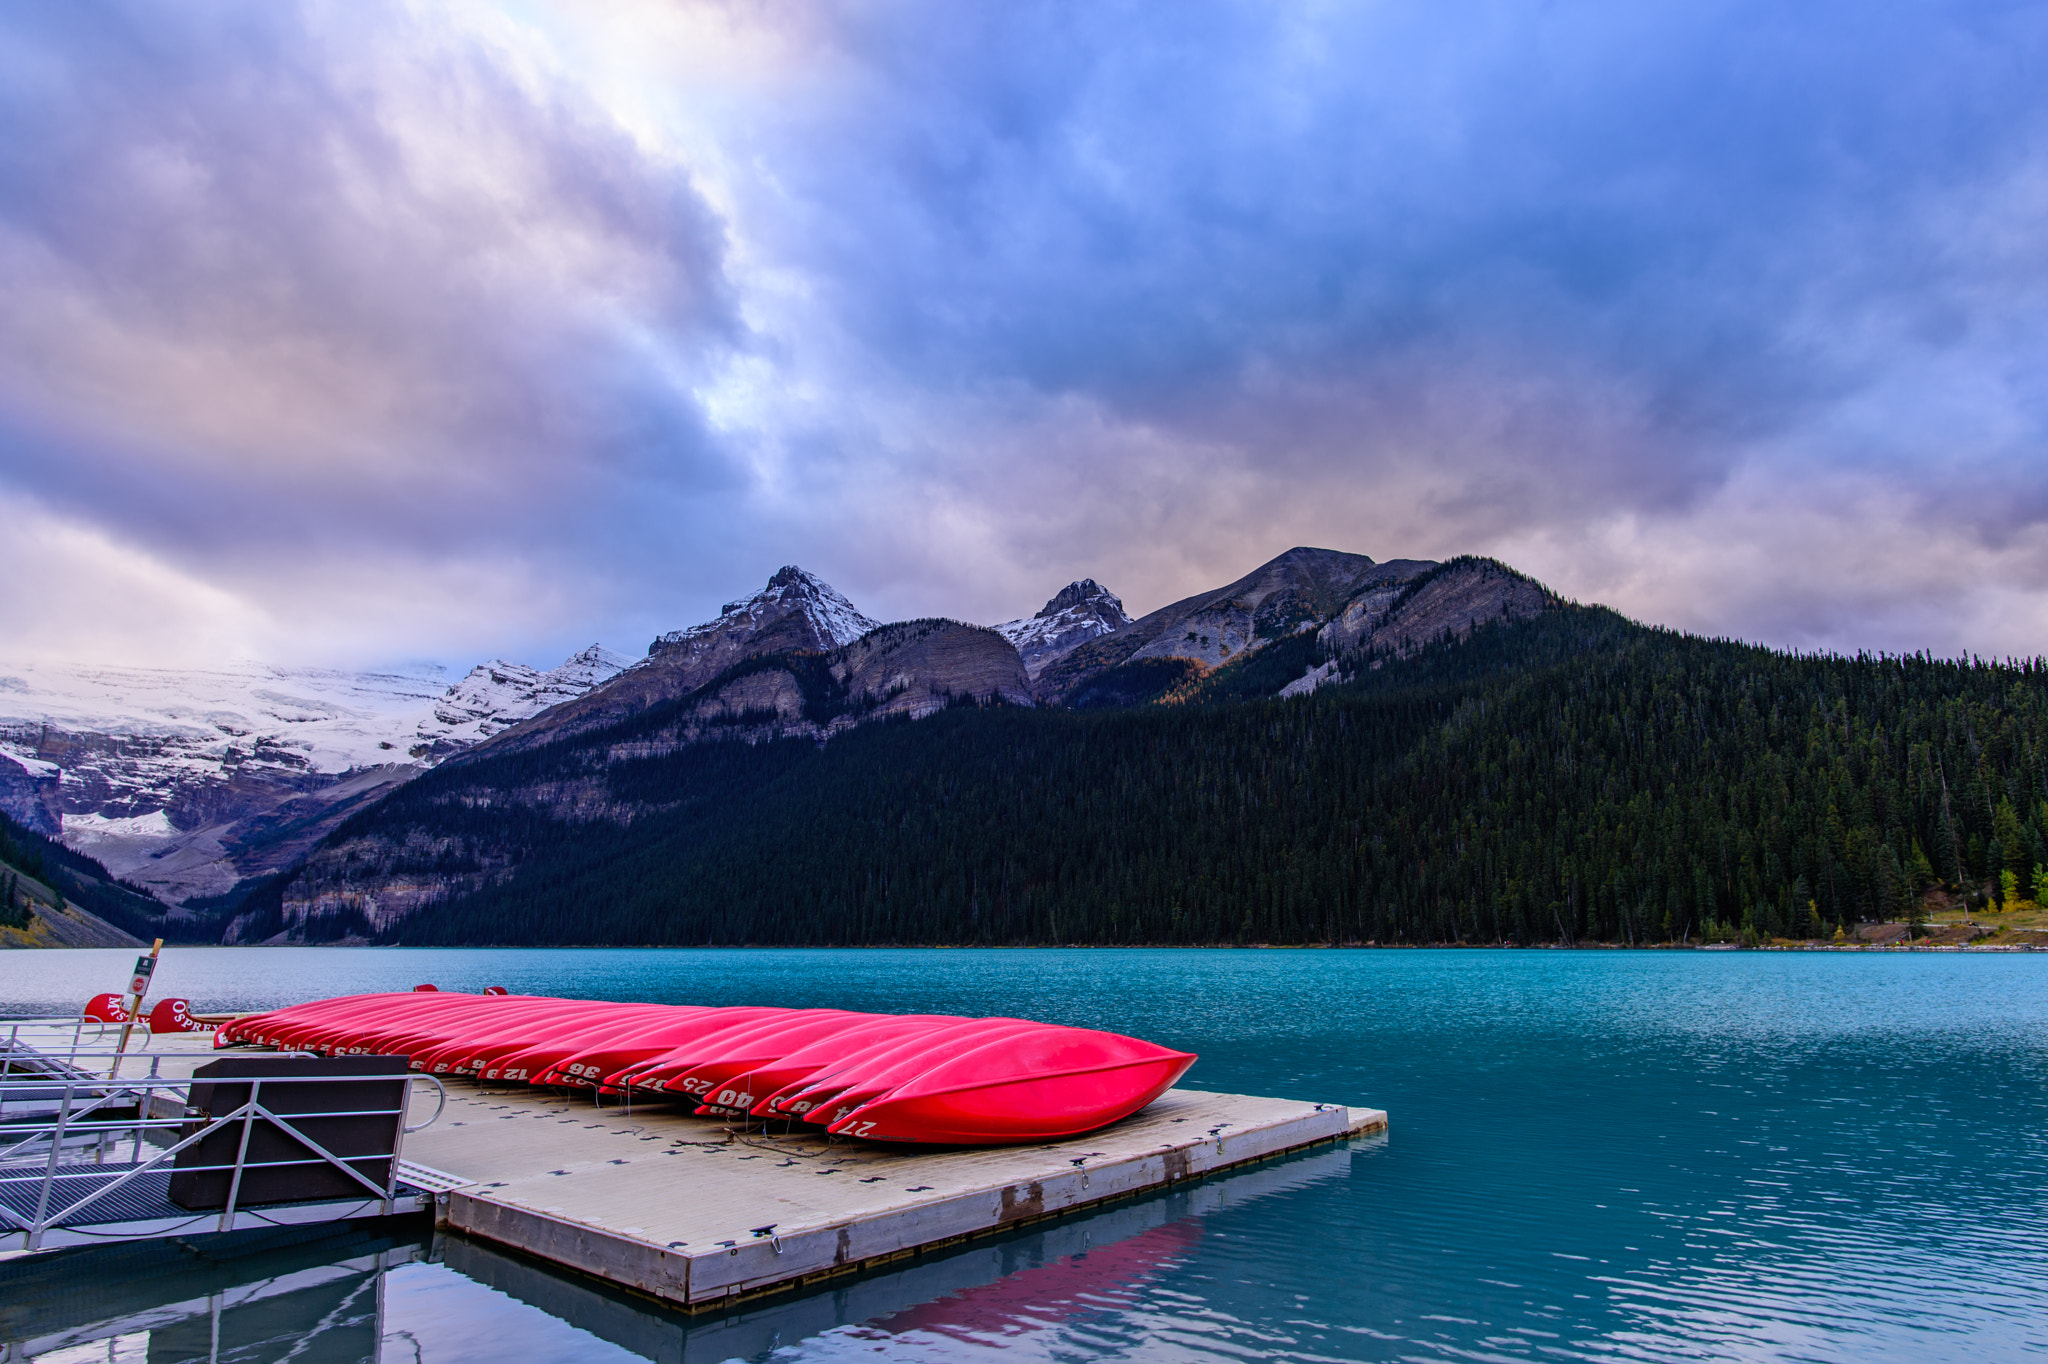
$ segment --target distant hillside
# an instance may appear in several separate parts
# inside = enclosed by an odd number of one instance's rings
[[[139,889],[116,882],[100,864],[32,831],[0,813],[0,947],[35,946],[118,946],[135,944],[143,936],[162,934],[168,907]],[[200,927],[197,936],[206,940],[217,936],[217,927]]]
[[[1097,943],[1662,941],[1736,930],[1809,934],[1863,918],[1897,918],[1923,886],[2031,885],[2048,854],[2048,672],[2040,662],[2007,667],[1895,658],[1806,657],[1639,626],[1603,609],[1562,605],[1512,570],[1469,560],[1408,574],[1346,634],[1347,606],[1305,629],[1279,612],[1267,645],[1214,669],[1171,658],[1105,658],[1098,673],[1153,665],[1173,673],[1120,706],[1077,710],[963,704],[920,721],[879,721],[833,738],[634,749],[692,699],[661,704],[572,742],[470,757],[424,776],[344,823],[309,866],[243,905],[238,938],[363,936],[412,943]],[[1387,630],[1435,589],[1444,629]],[[1213,617],[1259,624],[1257,603]],[[1491,573],[1485,609],[1461,606]]]

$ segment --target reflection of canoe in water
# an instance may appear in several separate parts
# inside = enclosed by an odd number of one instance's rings
[[[1117,1295],[1130,1291],[1194,1251],[1204,1232],[1199,1218],[1184,1218],[1008,1275],[893,1314],[873,1323],[874,1329],[896,1335],[920,1332],[953,1337],[984,1345],[992,1339],[1012,1342],[1021,1330],[1036,1333],[1050,1325],[1084,1313],[1105,1311]]]
[[[432,991],[358,996],[319,1001],[235,1020],[216,1034],[216,1045],[255,1044],[340,1055],[401,1054],[426,1073],[685,1099],[707,1116],[804,1120],[842,1135],[889,1141],[979,1145],[1018,1143],[1075,1135],[1128,1117],[1159,1096],[1194,1062],[1194,1055],[1117,1034],[1009,1018],[863,1014],[831,1009],[679,1006]]]

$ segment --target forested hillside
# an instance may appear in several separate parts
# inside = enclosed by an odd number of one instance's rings
[[[386,934],[413,943],[1054,943],[1664,941],[1749,925],[1764,934],[1827,932],[1837,923],[1902,916],[1914,891],[1932,883],[2032,886],[2034,869],[2048,865],[2048,672],[2040,662],[2000,666],[1923,659],[1803,657],[1638,626],[1597,607],[1490,625],[1403,659],[1362,660],[1353,680],[1290,700],[1241,700],[1225,667],[1169,704],[1083,711],[971,708],[854,731],[829,743],[716,744],[593,768],[589,749],[544,748],[438,769],[345,824],[330,843],[371,836],[403,842],[423,875],[468,875],[483,888],[416,912]],[[514,793],[577,786],[604,815],[573,823],[538,813]],[[361,918],[347,912],[305,924],[309,939],[364,931]],[[611,752],[629,751],[635,726],[661,723],[653,713],[618,727]]]
[[[108,923],[138,937],[162,936],[179,941],[209,940],[217,936],[217,925],[196,925],[169,918],[169,907],[142,889],[116,880],[101,863],[25,827],[0,813],[0,882],[14,872],[41,884]],[[0,926],[25,927],[28,921],[17,896],[0,896],[9,903],[0,912]],[[179,934],[180,926],[192,931]]]

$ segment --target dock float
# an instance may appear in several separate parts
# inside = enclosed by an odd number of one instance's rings
[[[443,1226],[692,1311],[726,1307],[881,1265],[901,1258],[1326,1143],[1385,1130],[1388,1116],[1380,1110],[1176,1089],[1128,1120],[1080,1137],[1022,1147],[937,1149],[883,1146],[831,1137],[815,1127],[716,1123],[667,1105],[595,1106],[587,1094],[455,1084],[441,1120],[407,1139],[406,1164],[439,1184],[437,1218]]]

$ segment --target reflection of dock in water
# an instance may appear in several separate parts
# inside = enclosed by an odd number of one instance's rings
[[[405,1219],[205,1237],[199,1242],[150,1241],[60,1252],[0,1264],[0,1364],[47,1359],[226,1361],[292,1358],[295,1364],[346,1364],[413,1359],[424,1336],[429,1360],[452,1334],[472,1343],[493,1334],[498,1345],[542,1324],[534,1312],[560,1321],[554,1344],[601,1357],[601,1343],[661,1364],[703,1364],[756,1356],[844,1327],[876,1336],[975,1337],[1050,1329],[1083,1317],[1183,1261],[1204,1239],[1203,1219],[1222,1210],[1345,1175],[1350,1152],[1326,1148],[993,1238],[935,1250],[812,1293],[710,1314],[687,1315],[477,1240],[437,1235],[429,1248],[421,1220]]]
[[[1039,1330],[1064,1316],[1100,1309],[1103,1296],[1130,1289],[1187,1256],[1203,1239],[1202,1220],[1227,1208],[1343,1176],[1351,1166],[1351,1153],[1343,1148],[1315,1151],[994,1239],[926,1253],[900,1268],[879,1269],[813,1293],[708,1316],[683,1316],[478,1241],[450,1236],[436,1245],[449,1267],[614,1345],[659,1364],[710,1364],[735,1358],[752,1358],[837,1328],[866,1324],[874,1333],[987,1334],[1024,1320]]]
[[[428,1249],[422,1221],[416,1217],[264,1232],[240,1232],[204,1238],[203,1253],[188,1241],[144,1241],[67,1251],[0,1264],[0,1362],[8,1364],[48,1357],[138,1360],[294,1359],[295,1364],[355,1364],[380,1357],[385,1271],[423,1257]]]

